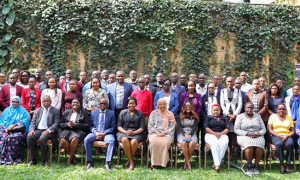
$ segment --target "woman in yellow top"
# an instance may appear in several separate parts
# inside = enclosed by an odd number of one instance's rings
[[[287,173],[287,174],[291,173],[289,165],[290,165],[291,161],[292,154],[294,147],[294,142],[292,136],[293,136],[295,132],[293,120],[290,116],[286,115],[286,108],[285,104],[279,104],[277,110],[277,114],[274,114],[270,116],[268,123],[268,128],[271,135],[272,135],[271,140],[272,144],[276,146],[276,150],[279,157],[280,165],[281,166],[280,171],[282,174]],[[286,146],[287,153],[286,166],[287,167],[284,166],[283,159],[284,151],[284,146]]]

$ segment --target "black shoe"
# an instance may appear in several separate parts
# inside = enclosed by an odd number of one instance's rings
[[[285,174],[290,174],[292,172],[289,170],[284,171],[287,173]]]
[[[280,170],[280,173],[283,174],[285,173],[285,170]]]
[[[258,166],[254,166],[253,171],[254,174],[260,174],[259,167]]]
[[[33,160],[29,162],[28,165],[28,166],[37,165],[37,161],[35,160]]]
[[[111,171],[111,169],[108,162],[106,162],[104,166],[104,167],[107,171]]]
[[[127,167],[125,163],[123,166],[123,169],[126,169]]]
[[[129,170],[134,170],[134,168],[129,168]]]
[[[87,170],[94,167],[94,166],[93,162],[89,162],[86,167],[85,170]]]
[[[46,161],[44,161],[43,164],[44,167],[49,167],[51,165]]]

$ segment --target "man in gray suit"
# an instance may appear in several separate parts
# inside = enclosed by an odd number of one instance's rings
[[[43,166],[50,166],[47,160],[47,140],[52,139],[52,143],[54,144],[58,144],[57,139],[57,130],[59,126],[60,118],[60,111],[57,109],[51,106],[51,100],[50,96],[44,96],[42,100],[42,103],[44,107],[41,107],[35,110],[34,113],[31,123],[29,127],[29,132],[27,138],[28,152],[29,150],[30,155],[30,159],[29,166],[38,164],[37,163],[36,154],[36,140],[39,140],[39,144],[41,148],[41,161],[43,162]]]

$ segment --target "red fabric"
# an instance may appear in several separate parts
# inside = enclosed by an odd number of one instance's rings
[[[152,95],[150,91],[146,89],[146,90],[142,92],[138,89],[137,89],[133,91],[131,96],[135,97],[137,100],[137,104],[136,109],[141,111],[143,112],[145,117],[149,117],[151,112],[152,112],[153,102]]]
[[[66,81],[65,80],[59,83],[59,88],[61,89],[62,93],[65,93],[66,88],[65,90],[66,85]],[[77,89],[80,93],[81,87],[81,83],[78,81],[76,81],[77,87]]]
[[[39,84],[44,81],[39,81],[41,82],[36,82],[35,87],[36,88],[38,88]]]
[[[30,88],[27,88],[22,90],[21,101],[21,106],[25,108],[29,113],[30,111]],[[36,95],[35,102],[35,109],[37,109],[41,107],[41,91],[39,89],[35,88]]]
[[[2,87],[0,94],[0,103],[1,109],[3,112],[5,108],[9,107],[10,103],[10,85],[6,85]],[[23,87],[22,87],[18,85],[16,85],[16,96],[22,97],[21,96],[21,92],[22,94]]]
[[[80,91],[76,90],[75,92],[69,91],[68,91],[64,93],[63,92],[62,103],[61,111],[63,114],[66,108],[71,108],[71,104],[73,99],[75,98],[79,98],[80,100],[81,107],[82,107],[82,103],[83,99],[82,93]]]

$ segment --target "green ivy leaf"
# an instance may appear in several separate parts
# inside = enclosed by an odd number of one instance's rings
[[[5,15],[9,13],[11,8],[7,6],[3,6],[2,10],[2,14]]]
[[[0,65],[2,66],[5,62],[5,58],[3,57],[1,58],[0,59]]]
[[[15,13],[14,12],[10,12],[8,15],[8,17],[6,18],[6,22],[10,27],[13,23],[15,18]]]
[[[8,53],[8,51],[6,50],[2,50],[2,57],[5,57]]]
[[[6,34],[4,37],[5,42],[6,41],[10,41],[12,37],[12,34]]]
[[[4,22],[2,21],[0,21],[0,29],[3,29],[4,27]]]
[[[8,0],[8,6],[11,8],[15,7],[14,6],[13,2],[15,1],[12,0]]]
[[[6,47],[9,49],[7,50],[13,51],[14,49],[14,45],[12,44],[8,44]]]
[[[5,65],[3,66],[1,66],[1,72],[5,72],[7,70],[7,66]]]
[[[1,38],[0,43],[0,48],[3,44],[3,40]]]

